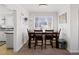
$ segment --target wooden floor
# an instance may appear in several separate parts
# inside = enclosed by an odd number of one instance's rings
[[[70,53],[66,50],[64,49],[60,49],[52,48],[49,46],[47,46],[46,50],[44,47],[41,51],[41,48],[39,47],[36,48],[36,50],[33,48],[29,49],[26,43],[25,45],[24,45],[22,49],[18,52],[17,53],[13,53],[13,50],[12,49],[8,49],[6,48],[6,44],[2,46],[0,46],[0,55],[79,55],[79,53]]]
[[[0,55],[13,55],[13,49],[7,49],[6,44],[5,44],[1,46],[0,47]]]
[[[18,55],[70,55],[70,54],[67,50],[63,49],[58,49],[50,47],[52,46],[47,46],[46,50],[44,47],[41,51],[41,49],[42,48],[38,47],[35,49],[33,48],[29,49],[26,43],[23,48],[17,53],[15,54]]]

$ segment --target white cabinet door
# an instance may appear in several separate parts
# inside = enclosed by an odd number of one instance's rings
[[[5,37],[5,33],[2,31],[0,31],[0,41],[6,41]]]
[[[7,43],[7,48],[13,48],[13,34],[9,34],[11,33],[7,34],[6,35],[6,40],[7,38],[6,45]]]

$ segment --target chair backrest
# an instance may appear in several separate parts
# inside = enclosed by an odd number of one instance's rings
[[[34,30],[35,34],[36,33],[44,32],[42,30]]]
[[[46,33],[50,33],[54,32],[54,30],[45,30]]]
[[[44,31],[41,30],[34,30],[35,34],[35,36],[42,36],[42,32]]]
[[[51,34],[55,31],[53,30],[45,30],[46,34],[45,36],[49,38],[53,37],[53,34]]]
[[[29,34],[30,31],[27,29],[27,30],[29,37],[34,37],[34,33]]]
[[[61,30],[60,28],[58,35],[57,33],[58,40],[60,35]]]
[[[60,28],[59,33],[60,35],[61,30]]]
[[[29,36],[29,30],[27,28],[27,32]]]

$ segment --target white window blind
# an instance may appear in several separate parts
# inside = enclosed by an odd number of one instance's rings
[[[35,19],[35,28],[38,29],[50,29],[51,27],[52,22],[53,24],[52,20],[53,20],[52,16],[36,16]]]

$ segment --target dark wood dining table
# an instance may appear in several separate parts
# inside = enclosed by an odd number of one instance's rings
[[[31,48],[31,36],[30,38],[31,34],[42,34],[43,35],[48,34],[52,34],[56,35],[52,37],[56,38],[56,48],[59,48],[58,39],[59,39],[58,34],[59,36],[59,32],[55,32],[51,33],[50,32],[48,33],[44,32],[40,32],[36,33],[34,31],[30,31],[28,32],[29,38],[28,47]]]

